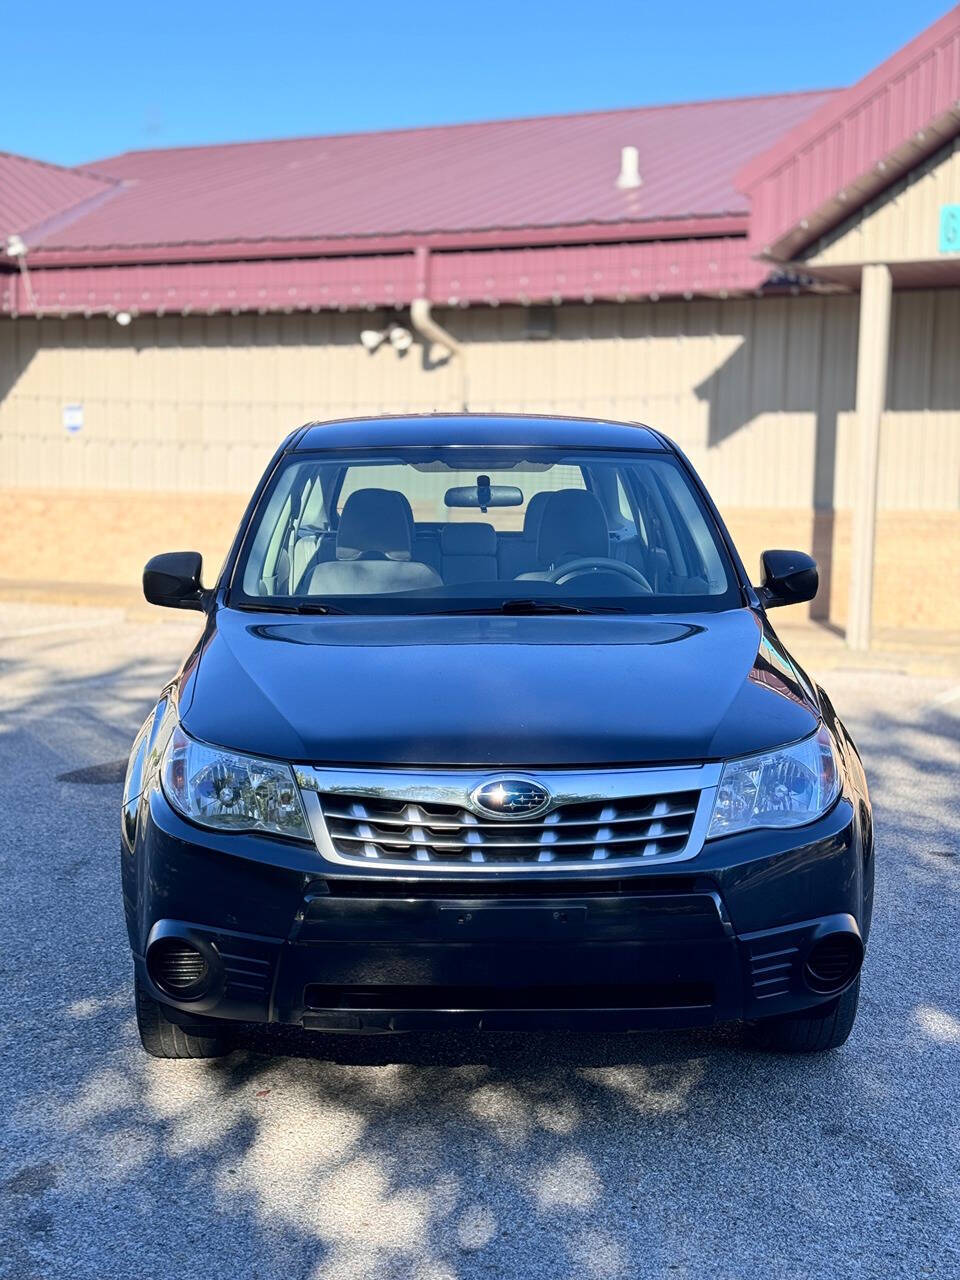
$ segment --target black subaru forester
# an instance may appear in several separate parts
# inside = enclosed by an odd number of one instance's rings
[[[318,1031],[680,1027],[738,1019],[761,1046],[809,1053],[841,1046],[853,1026],[874,890],[873,827],[865,777],[855,746],[826,695],[787,653],[767,621],[770,608],[810,600],[817,590],[817,565],[802,552],[766,551],[760,586],[752,586],[716,508],[683,453],[654,429],[572,419],[461,415],[358,420],[306,425],[284,440],[256,489],[216,583],[203,587],[198,553],[157,555],[144,570],[144,592],[151,603],[204,612],[202,636],[136,736],[125,783],[122,816],[122,882],[142,1046],[157,1057],[207,1057],[227,1051],[238,1023],[284,1023]]]

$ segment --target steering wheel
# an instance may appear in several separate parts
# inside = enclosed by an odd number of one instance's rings
[[[593,572],[613,571],[642,587],[648,593],[653,594],[653,589],[645,576],[632,566],[622,561],[604,557],[592,558],[586,557],[572,560],[557,567],[546,575],[546,580],[557,585],[563,585],[572,580],[588,576]]]

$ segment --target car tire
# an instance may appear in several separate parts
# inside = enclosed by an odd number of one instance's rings
[[[227,1036],[219,1031],[202,1034],[186,1030],[169,1019],[163,1006],[149,995],[138,978],[135,978],[135,997],[137,1024],[142,1046],[146,1053],[154,1057],[164,1059],[206,1059],[220,1057],[231,1050]]]
[[[802,1054],[820,1053],[839,1048],[849,1037],[857,1015],[860,982],[859,975],[854,983],[833,1002],[799,1014],[766,1019],[748,1027],[748,1038],[756,1047],[776,1052]]]

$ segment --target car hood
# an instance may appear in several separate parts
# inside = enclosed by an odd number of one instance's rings
[[[750,753],[799,739],[815,730],[820,715],[814,694],[759,616],[750,610],[651,618],[591,616],[365,618],[361,617],[293,617],[219,609],[210,621],[196,666],[181,697],[181,720],[189,733],[209,743],[292,761],[350,765],[433,765],[509,767],[617,765],[703,761]]]

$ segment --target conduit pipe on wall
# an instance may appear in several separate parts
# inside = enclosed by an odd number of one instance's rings
[[[457,361],[460,379],[460,397],[461,407],[465,412],[468,408],[468,386],[465,351],[462,345],[432,317],[430,300],[422,297],[414,298],[411,304],[411,322],[419,334],[428,340],[441,346],[447,350],[450,358]]]
[[[466,352],[464,346],[432,317],[432,305],[428,297],[429,249],[425,246],[418,246],[415,252],[417,271],[416,297],[411,302],[410,314],[413,327],[423,338],[444,348],[448,354],[448,358],[456,360],[458,366],[460,384],[459,397],[462,410],[467,412],[469,402]]]
[[[2,310],[15,318],[22,316],[37,318],[58,318],[65,319],[71,316],[82,316],[86,318],[103,315],[116,319],[121,326],[129,325],[135,313],[104,306],[78,308],[55,305],[40,306],[37,302],[27,261],[28,248],[19,234],[12,234],[7,237],[5,254],[18,265],[19,274],[10,277],[7,289],[7,298],[2,300]],[[26,311],[19,306],[18,279],[21,284],[27,307]]]

